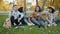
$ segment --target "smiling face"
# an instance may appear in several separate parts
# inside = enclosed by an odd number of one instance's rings
[[[52,10],[52,9],[48,9],[48,10],[51,14]]]
[[[35,11],[36,12],[41,12],[41,7],[40,6],[36,6]]]
[[[17,6],[14,6],[13,9],[15,11],[19,10],[18,9]]]
[[[36,11],[38,12],[39,11],[39,7],[36,7]]]
[[[36,12],[39,12],[40,8],[37,6],[35,9]]]

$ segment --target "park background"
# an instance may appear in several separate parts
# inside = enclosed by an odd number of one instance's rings
[[[23,27],[16,29],[13,27],[12,27],[9,29],[7,29],[3,28],[3,24],[6,18],[8,18],[8,14],[10,11],[13,5],[15,4],[19,7],[18,8],[22,6],[23,6],[27,14],[28,17],[30,13],[31,14],[34,10],[36,5],[38,5],[43,9],[41,10],[46,11],[48,6],[53,6],[57,9],[55,9],[58,13],[58,11],[60,7],[60,0],[0,0],[0,34],[60,34],[60,23],[56,23],[59,25],[55,26],[49,27],[46,29],[41,27],[41,28],[36,27],[38,26],[28,26],[26,25]],[[60,16],[56,19],[60,20]]]

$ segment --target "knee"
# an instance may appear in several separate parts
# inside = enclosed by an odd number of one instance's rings
[[[14,16],[11,16],[10,20],[14,19]]]
[[[18,18],[22,16],[20,14]]]

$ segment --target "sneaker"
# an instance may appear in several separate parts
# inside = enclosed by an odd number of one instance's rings
[[[57,24],[54,24],[54,26],[57,26]]]
[[[57,26],[57,24],[55,23],[52,24],[55,26]]]
[[[22,26],[22,23],[20,21],[19,26]]]
[[[19,27],[17,26],[14,28],[17,29]]]
[[[30,26],[34,25],[36,24],[31,23],[27,23],[29,27]]]
[[[52,25],[48,24],[48,28],[49,27]]]
[[[36,25],[32,23],[30,23],[33,25]]]
[[[30,23],[28,23],[28,26],[32,26],[32,24]]]
[[[14,27],[16,25],[14,22]]]

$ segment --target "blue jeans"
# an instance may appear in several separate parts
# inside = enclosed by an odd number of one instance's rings
[[[60,20],[54,20],[53,22],[57,23],[56,24],[60,22]],[[50,23],[46,20],[44,20],[48,22],[48,24]]]
[[[24,20],[26,24],[30,22],[29,21],[27,17],[25,17]]]
[[[34,18],[31,19],[32,23],[33,23],[39,26],[44,26],[44,24],[45,24],[43,20],[37,20]]]
[[[56,24],[60,22],[60,20],[55,20]]]

